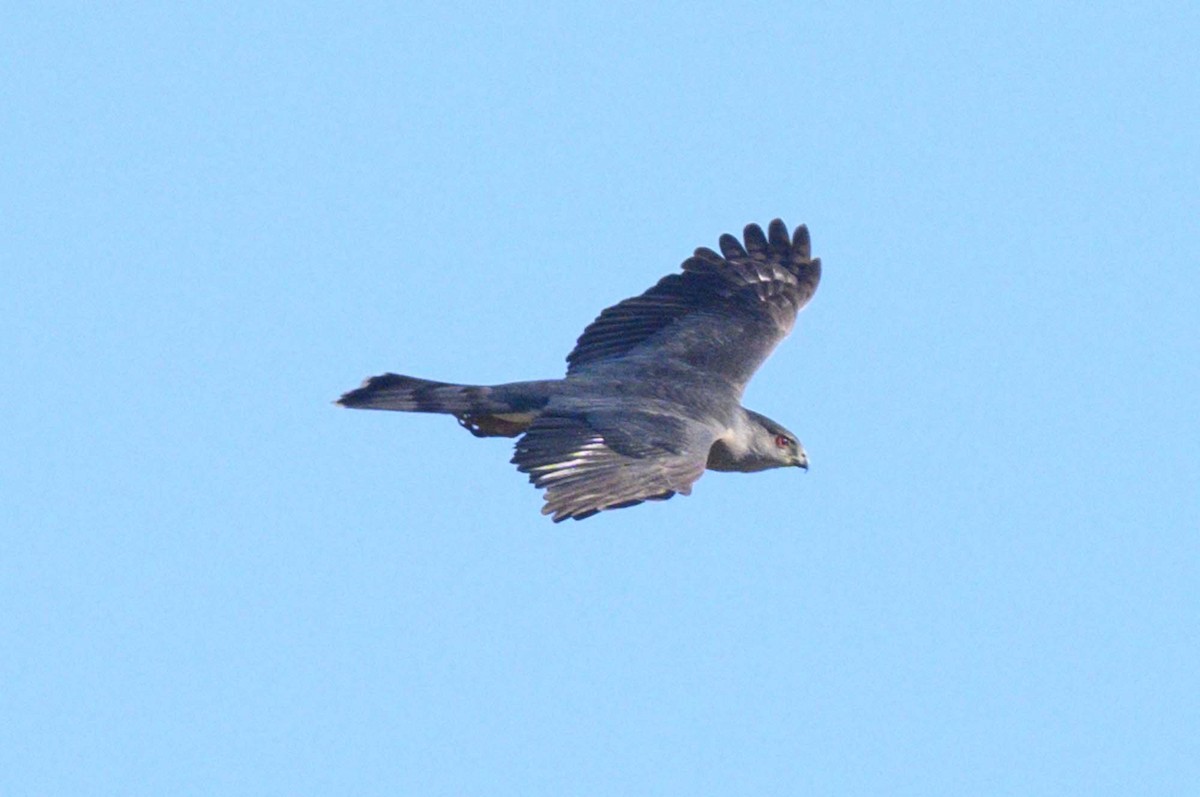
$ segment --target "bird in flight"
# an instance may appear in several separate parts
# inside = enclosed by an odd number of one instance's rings
[[[798,312],[814,295],[821,273],[820,260],[811,257],[808,229],[802,224],[790,234],[784,222],[776,218],[765,233],[756,223],[745,226],[742,242],[727,233],[719,238],[720,253],[703,247],[682,263],[682,273],[670,274],[642,294],[605,309],[584,331],[568,356],[565,378],[483,386],[452,384],[387,373],[367,379],[362,386],[343,395],[336,403],[349,408],[450,414],[477,437],[518,437],[512,463],[546,494],[543,512],[557,521],[587,518],[599,512],[687,494],[705,470],[748,472],[791,466],[807,469],[807,456],[796,435],[775,421],[741,406],[741,397],[751,376],[792,328]]]

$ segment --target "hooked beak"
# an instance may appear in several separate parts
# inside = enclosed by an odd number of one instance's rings
[[[808,469],[808,460],[806,452],[802,450],[798,452],[794,465],[807,471]]]

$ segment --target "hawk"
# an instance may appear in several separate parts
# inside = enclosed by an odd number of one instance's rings
[[[682,273],[670,274],[642,294],[605,309],[584,331],[568,356],[565,378],[483,386],[452,384],[389,373],[370,378],[335,402],[349,408],[450,414],[476,437],[518,437],[511,462],[545,493],[544,513],[556,521],[585,519],[599,512],[687,494],[705,470],[748,472],[791,466],[807,469],[807,456],[796,435],[775,421],[740,405],[748,380],[793,326],[798,312],[814,295],[821,273],[820,259],[811,258],[809,232],[802,224],[790,234],[784,222],[776,218],[765,233],[756,223],[745,227],[742,241],[727,233],[719,238],[720,253],[703,247],[682,263]]]

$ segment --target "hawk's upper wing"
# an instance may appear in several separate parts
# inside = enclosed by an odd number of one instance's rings
[[[820,278],[820,261],[811,257],[808,229],[801,224],[790,237],[785,224],[779,218],[770,223],[767,236],[757,224],[744,227],[745,246],[728,233],[719,239],[722,255],[703,247],[682,264],[683,273],[669,275],[640,296],[627,299],[603,311],[593,323],[587,327],[567,359],[569,375],[597,362],[627,357],[650,358],[665,369],[677,367],[706,372],[731,384],[739,393],[773,348],[790,332],[798,312],[814,294]]]
[[[632,506],[646,500],[665,500],[677,493],[690,494],[692,484],[703,474],[716,431],[689,419],[631,408],[586,412],[548,411],[539,417],[517,443],[512,463],[529,476],[533,485],[546,490],[543,514],[552,514],[555,523],[570,518],[581,520],[602,510]]]

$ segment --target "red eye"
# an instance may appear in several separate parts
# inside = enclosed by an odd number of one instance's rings
[[[777,447],[786,448],[790,446],[791,442],[789,438],[784,435],[780,434],[776,435],[774,441]]]

